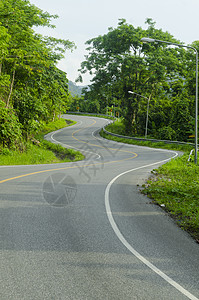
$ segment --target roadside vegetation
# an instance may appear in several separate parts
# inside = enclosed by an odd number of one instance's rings
[[[44,12],[28,1],[16,0],[1,0],[0,5],[0,153],[16,152],[18,151],[22,153],[26,148],[32,136],[48,124],[52,124],[56,121],[56,117],[67,110],[70,100],[68,88],[68,81],[66,73],[57,68],[58,62],[64,57],[64,53],[75,48],[75,44],[67,40],[58,39],[53,37],[48,37],[37,34],[34,29],[39,26],[55,28],[51,21],[59,16]]]
[[[0,3],[0,165],[32,164],[55,163],[79,160],[85,157],[78,152],[48,142],[43,140],[44,134],[66,126],[66,121],[58,118],[64,112],[68,109],[71,98],[68,87],[68,80],[65,72],[61,71],[57,66],[58,62],[63,58],[66,51],[75,49],[74,42],[57,38],[44,36],[36,33],[35,28],[39,26],[46,27],[55,28],[51,21],[59,17],[56,15],[51,15],[47,12],[44,12],[29,1],[15,0],[1,0]]]
[[[156,148],[161,148],[185,152],[183,155],[163,165],[159,168],[153,170],[149,179],[141,188],[141,192],[151,198],[152,202],[162,207],[176,222],[182,229],[186,231],[199,243],[199,165],[194,164],[194,156],[190,157],[190,161],[188,162],[190,150],[194,147],[190,145],[186,145],[166,144],[163,142],[156,143],[147,141],[140,141],[116,137],[106,134],[101,130],[101,136],[119,142],[127,143]],[[106,129],[107,131],[123,135],[123,124],[119,121],[107,126]]]
[[[160,205],[161,207],[169,213],[171,217],[173,217],[178,225],[184,230],[188,231],[192,236],[199,244],[199,166],[194,164],[193,162],[188,162],[188,154],[184,154],[183,156],[172,160],[159,168],[152,171],[152,175],[148,182],[142,187],[144,188],[142,192],[152,199],[153,203]]]
[[[119,19],[117,27],[109,27],[106,34],[92,38],[86,42],[88,53],[81,65],[79,78],[78,79],[81,83],[83,77],[86,72],[93,74],[91,84],[83,90],[84,97],[73,99],[70,110],[74,111],[89,112],[105,114],[109,113],[117,117],[122,117],[123,129],[124,135],[135,136],[145,136],[146,117],[148,114],[148,135],[154,138],[164,140],[175,140],[187,142],[192,141],[194,133],[195,103],[195,56],[194,51],[180,47],[169,47],[165,44],[159,43],[142,43],[141,38],[147,37],[179,44],[184,44],[169,33],[157,28],[154,20],[147,18],[145,24],[145,29],[128,24],[125,19]],[[193,41],[192,46],[199,50],[199,41]]]
[[[106,134],[102,129],[100,133],[102,137],[103,137],[114,141],[137,145],[150,147],[155,148],[160,148],[174,150],[185,152],[190,152],[192,148],[193,150],[193,145],[184,143],[186,144],[181,145],[169,143],[170,142],[166,143],[162,141],[160,142],[153,142],[148,140],[144,141],[137,139],[131,139],[120,137],[118,137],[107,134]],[[114,133],[120,135],[133,137],[133,135],[127,135],[125,131],[123,122],[122,122],[120,118],[113,123],[105,127],[108,132]],[[134,138],[144,138],[144,136],[137,136]],[[150,138],[155,138],[151,136],[150,136]]]
[[[76,161],[84,159],[84,156],[78,151],[71,149],[67,149],[59,145],[50,142],[44,139],[44,135],[48,133],[74,124],[75,122],[67,120],[61,119],[56,121],[49,123],[43,126],[34,136],[30,137],[28,141],[23,143],[22,150],[16,149],[9,149],[5,147],[1,149],[0,154],[0,165],[20,165],[39,164],[56,163]]]

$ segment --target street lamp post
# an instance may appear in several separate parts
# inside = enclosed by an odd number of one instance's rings
[[[131,91],[128,91],[128,93],[134,94],[139,96],[148,100],[147,105],[147,112],[146,121],[145,134],[145,138],[147,138],[147,133],[148,125],[148,121],[149,107],[149,98],[146,97]]]
[[[146,37],[141,39],[141,41],[145,43],[151,43],[155,42],[160,43],[164,43],[170,45],[172,45],[180,47],[188,48],[194,50],[194,51],[196,55],[196,87],[195,104],[195,160],[194,160],[196,165],[197,164],[197,160],[198,142],[198,53],[197,49],[191,46],[185,45],[180,44],[166,41],[159,40],[151,38]]]

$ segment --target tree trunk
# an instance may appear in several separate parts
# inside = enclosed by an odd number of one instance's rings
[[[52,120],[54,123],[55,119],[56,113],[54,109],[53,116],[53,120]]]
[[[10,86],[10,90],[6,105],[6,108],[8,108],[9,104],[13,89],[15,76],[15,68],[13,72],[12,81]]]
[[[61,114],[62,112],[60,110],[59,115],[59,121],[61,118]]]

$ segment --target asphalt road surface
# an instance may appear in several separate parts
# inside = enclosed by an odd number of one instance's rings
[[[139,187],[149,175],[150,171],[178,154],[171,151],[152,149],[117,143],[100,138],[98,131],[108,120],[91,117],[71,116],[66,115],[65,118],[77,120],[77,124],[48,135],[47,139],[65,146],[81,150],[87,158],[80,162],[46,165],[16,166],[0,167],[0,225],[1,233],[0,256],[0,300],[35,300],[39,299],[56,300],[127,300],[164,299],[168,300],[199,299],[199,245],[193,241],[188,234],[177,227],[173,221],[158,207],[152,204],[150,200],[139,192]]]

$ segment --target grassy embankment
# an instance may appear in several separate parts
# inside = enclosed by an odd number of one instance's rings
[[[199,165],[195,165],[193,161],[188,162],[189,153],[192,147],[188,145],[178,145],[161,143],[143,142],[115,137],[101,133],[102,136],[109,139],[121,142],[151,147],[164,148],[174,150],[183,151],[184,155],[170,161],[159,168],[153,170],[150,178],[142,188],[142,192],[152,199],[152,202],[160,206],[172,216],[180,227],[190,233],[193,238],[199,243]],[[106,127],[107,131],[120,134],[124,134],[124,129],[121,122],[116,122]]]
[[[75,124],[75,122],[67,120],[61,119],[54,122],[52,122],[44,126],[41,130],[34,138],[35,144],[29,141],[26,145],[26,150],[22,152],[5,149],[0,153],[0,165],[18,165],[41,164],[56,163],[76,161],[84,159],[84,156],[79,152],[71,149],[67,149],[58,144],[54,144],[47,141],[43,139],[44,135],[48,133],[71,125]]]

